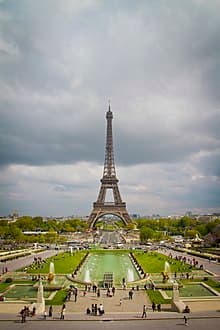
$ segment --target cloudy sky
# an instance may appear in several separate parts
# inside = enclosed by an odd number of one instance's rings
[[[105,113],[110,99],[114,117],[113,128],[116,171],[122,198],[127,204],[128,212],[144,215],[158,213],[162,215],[183,214],[187,211],[203,213],[220,211],[220,0],[65,0],[0,0],[0,215],[6,215],[17,209],[19,214],[42,215],[88,215],[97,196],[103,171],[106,127]]]

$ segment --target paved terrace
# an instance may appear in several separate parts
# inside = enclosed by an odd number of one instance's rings
[[[141,318],[142,310],[144,304],[147,305],[147,317],[152,319],[156,318],[174,318],[172,317],[182,318],[181,314],[170,311],[170,305],[162,305],[162,312],[153,312],[151,308],[151,304],[144,290],[134,291],[133,299],[128,299],[128,290],[117,289],[114,297],[106,297],[106,290],[101,290],[101,296],[98,298],[96,294],[92,292],[87,292],[85,296],[83,294],[83,290],[78,290],[77,302],[74,301],[74,296],[72,296],[70,301],[66,302],[66,312],[65,319],[85,320],[88,319],[93,320],[103,318],[126,319],[130,318],[135,319]],[[191,307],[191,315],[195,315],[199,313],[203,313],[203,315],[211,315],[216,317],[220,317],[220,300],[204,302],[194,302]],[[19,312],[26,303],[14,303],[0,302],[0,319],[19,319]],[[89,306],[90,310],[93,303],[98,305],[102,303],[105,311],[105,315],[101,317],[99,316],[90,316],[86,315],[86,310]],[[53,306],[53,318],[58,319],[60,316],[61,306]],[[35,319],[42,319],[42,315],[37,315]],[[48,311],[49,306],[46,306],[46,311]],[[122,302],[120,306],[120,298]]]

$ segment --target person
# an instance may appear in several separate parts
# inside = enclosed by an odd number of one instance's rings
[[[104,313],[104,308],[102,304],[100,304],[99,307],[99,315],[103,315]]]
[[[160,312],[161,312],[161,304],[158,304],[157,307],[157,311]]]
[[[89,307],[86,309],[86,314],[89,315],[91,314],[91,311]]]
[[[91,311],[92,315],[95,315],[95,304],[92,304],[91,307]]]
[[[60,319],[63,320],[64,320],[65,316],[65,312],[66,310],[64,306],[65,306],[64,304],[61,310],[61,312]]]
[[[53,308],[52,305],[50,305],[48,314],[50,318],[51,317],[52,317]]]
[[[129,290],[129,299],[132,300],[133,296],[133,291],[131,290]]]
[[[26,315],[27,317],[26,310],[26,306],[23,306],[25,307],[21,310],[20,315],[21,313],[21,323],[25,323],[26,321]]]
[[[147,314],[146,316],[146,309],[147,311],[146,305],[143,305],[143,307],[142,318],[146,318]]]
[[[98,299],[100,296],[100,289],[98,287],[97,294]]]
[[[36,307],[34,306],[32,310],[32,316],[35,316],[36,314]]]
[[[186,327],[188,324],[188,320],[186,316],[184,314],[184,323]]]
[[[112,287],[112,294],[114,297],[115,291],[115,287]]]
[[[46,309],[44,312],[44,320],[46,320],[47,314]]]
[[[26,308],[26,316],[28,316],[29,318],[30,314],[30,310],[28,305]]]
[[[126,289],[126,282],[124,277],[122,280],[122,286],[125,291]]]
[[[190,309],[188,305],[186,305],[185,310],[184,308],[183,313],[190,313]]]
[[[76,287],[75,290],[74,294],[75,300],[76,303],[77,301],[78,289]]]
[[[152,306],[153,313],[156,309],[156,305],[153,301]]]
[[[121,298],[119,302],[120,306],[122,305],[122,300]]]

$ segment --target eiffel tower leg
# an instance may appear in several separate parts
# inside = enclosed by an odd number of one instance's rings
[[[91,214],[90,215],[88,222],[89,226],[90,229],[94,228],[94,226],[97,220],[97,217],[98,213],[93,210]]]

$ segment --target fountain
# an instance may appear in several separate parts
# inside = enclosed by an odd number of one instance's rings
[[[133,271],[129,268],[127,272],[127,281],[130,282],[134,281],[134,275]]]
[[[170,264],[166,261],[165,260],[164,271],[162,272],[163,278],[163,283],[165,283],[169,281],[170,283],[171,281],[171,271]]]
[[[49,271],[48,278],[49,283],[54,283],[55,281],[55,274],[54,263],[52,262],[50,262],[50,267]]]
[[[92,282],[91,281],[90,277],[90,273],[89,269],[86,269],[85,274],[84,281],[88,283]]]
[[[91,253],[88,258],[86,262],[82,267],[81,271],[77,275],[75,279],[77,281],[88,282],[92,283],[96,282],[96,284],[102,286],[104,273],[113,273],[113,277],[114,286],[121,286],[122,278],[125,278],[126,282],[129,280],[132,281],[139,280],[140,276],[137,270],[136,270],[129,257],[129,254],[122,253],[122,254],[112,252],[108,252],[100,254]]]
[[[43,281],[44,290],[46,291],[50,290],[49,291],[59,290],[64,287],[64,283],[65,283],[66,276],[62,275],[56,275],[56,278],[55,275],[54,263],[50,262],[49,272],[46,279],[44,280]],[[38,288],[38,283],[37,283],[33,285],[34,288]]]
[[[39,283],[37,295],[37,302],[35,306],[36,306],[36,312],[37,314],[44,313],[45,309],[45,304],[43,285],[41,280],[40,279]]]

